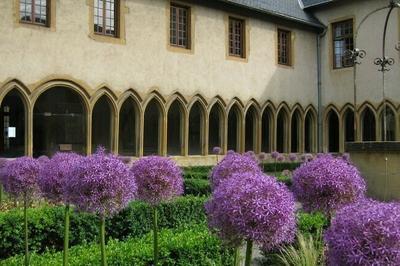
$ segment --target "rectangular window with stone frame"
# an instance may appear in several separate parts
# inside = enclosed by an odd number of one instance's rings
[[[115,37],[119,38],[118,34],[119,20],[118,18],[119,2],[118,0],[94,0],[94,4],[93,6],[94,10],[93,14],[94,18],[94,33],[101,35]]]
[[[345,54],[346,50],[353,50],[353,19],[337,22],[332,24],[332,28],[333,50],[333,68],[336,69],[344,68],[353,66],[352,60],[346,57]]]
[[[25,23],[48,27],[50,24],[50,0],[19,0],[19,19],[21,23]]]
[[[246,57],[245,50],[245,21],[242,19],[237,18],[229,17],[229,37],[228,35],[229,43],[229,55],[232,56],[236,57],[245,58]]]
[[[184,6],[173,3],[171,3],[170,10],[170,45],[173,46],[182,48],[186,49],[190,49],[191,43],[190,36],[191,32],[190,17],[191,16],[189,7]]]
[[[291,55],[292,57],[291,44],[291,32],[287,30],[279,29],[278,30],[278,64],[282,65],[291,66],[292,64]]]

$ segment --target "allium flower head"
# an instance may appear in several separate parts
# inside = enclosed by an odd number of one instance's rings
[[[284,155],[281,154],[279,155],[278,156],[276,159],[278,160],[276,161],[283,162],[285,159]]]
[[[328,247],[327,258],[328,256],[328,265],[341,265],[345,266],[349,265],[360,266],[387,265],[400,265],[400,203],[385,203],[369,200],[363,200],[340,209],[337,213],[324,237]]]
[[[227,153],[227,155],[231,154],[235,154],[236,152],[233,150],[228,150]]]
[[[293,153],[289,154],[289,159],[292,163],[293,162],[297,160],[297,155]]]
[[[346,161],[349,161],[350,159],[350,154],[349,153],[346,153],[342,154],[342,159]]]
[[[293,172],[293,184],[292,189],[297,199],[302,203],[304,208],[308,211],[321,211],[330,214],[342,206],[356,201],[364,197],[366,189],[366,185],[357,168],[340,158],[335,158],[330,155],[323,155],[309,162],[304,163]]]
[[[42,164],[45,163],[46,163],[50,160],[48,156],[44,155],[43,155],[39,157],[38,156],[37,161]]]
[[[122,209],[136,196],[137,188],[133,174],[129,171],[128,167],[115,156],[111,154],[106,154],[103,150],[99,150],[94,154],[87,157],[82,157],[76,164],[71,174],[71,178],[67,181],[66,192],[71,202],[81,210],[97,214],[103,216],[109,216],[114,214]]]
[[[261,161],[264,161],[267,157],[266,153],[262,152],[258,155],[258,159]]]
[[[37,182],[40,166],[38,161],[30,157],[21,157],[11,161],[8,161],[3,171],[3,185],[6,192],[15,197],[20,197],[25,196],[28,198],[30,198],[37,195],[38,191]]]
[[[282,171],[282,175],[288,177],[289,177],[293,174],[292,173],[290,170],[286,169]]]
[[[183,194],[183,184],[182,171],[172,159],[159,156],[148,156],[140,159],[134,163],[131,169],[135,176],[138,187],[138,198],[152,205],[157,205],[163,202],[171,200],[176,197]]]
[[[82,156],[75,153],[56,153],[51,159],[47,159],[47,162],[43,161],[39,172],[38,185],[42,193],[42,195],[52,202],[56,203],[60,202],[69,203],[68,195],[69,195],[66,191],[66,184],[69,180],[73,178],[72,174],[76,164],[80,162]]]
[[[277,159],[280,154],[279,152],[275,151],[274,150],[271,154],[271,156],[273,159]]]
[[[219,155],[221,152],[221,148],[217,146],[215,148],[214,146],[212,150],[214,154]]]
[[[237,153],[233,153],[231,154],[227,154],[212,170],[210,178],[212,188],[214,189],[224,180],[230,178],[233,174],[238,173],[244,173],[249,172],[254,174],[261,173],[261,170],[255,158],[251,156],[241,155]]]
[[[128,156],[118,156],[118,159],[122,161],[124,164],[130,164],[130,163],[132,160],[132,158]]]
[[[256,156],[254,152],[255,151],[248,151],[243,154],[243,155],[255,158]]]
[[[224,180],[214,191],[211,198],[205,205],[208,218],[209,227],[215,230],[218,235],[227,243],[234,246],[238,246],[243,240],[251,240],[262,247],[265,250],[269,250],[281,244],[291,242],[294,237],[296,224],[295,219],[295,204],[293,196],[283,184],[277,182],[275,178],[259,173],[247,173],[234,174],[229,180]]]

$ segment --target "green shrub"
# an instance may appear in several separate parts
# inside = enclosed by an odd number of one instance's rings
[[[191,178],[189,179],[185,179],[184,182],[184,194],[187,195],[202,196],[206,196],[210,195],[211,191],[210,181],[203,179],[199,179]]]
[[[284,170],[290,170],[292,171],[299,167],[301,163],[297,162],[280,162],[276,163],[276,172],[280,173],[281,172]],[[264,172],[274,173],[275,171],[275,163],[265,163],[264,162],[263,167]]]
[[[63,221],[64,209],[61,207],[41,207],[41,208],[28,209],[29,239],[30,250],[41,253],[47,250],[62,250],[63,244],[63,234],[64,226]],[[145,203],[136,201],[131,203],[128,207],[112,218],[106,221],[107,238],[123,240],[127,238],[141,236],[151,231],[152,219],[151,209]],[[175,228],[190,224],[203,223],[206,219],[204,208],[204,204],[207,198],[188,196],[179,198],[171,203],[167,203],[159,205],[159,228]],[[0,214],[0,259],[23,253],[24,248],[23,241],[23,211],[19,209]],[[83,213],[74,212],[71,214],[70,239],[71,246],[89,243],[97,240],[98,234],[98,218],[94,215]]]
[[[232,265],[232,250],[221,247],[220,241],[214,236],[209,234],[207,227],[203,224],[189,229],[169,230],[164,229],[160,233],[160,244],[159,265],[179,265],[183,266],[198,265]],[[120,266],[125,265],[141,265],[146,266],[152,264],[152,234],[148,234],[141,238],[131,238],[122,243],[118,240],[113,240],[109,241],[106,248],[108,265],[116,265]],[[70,249],[69,263],[71,266],[78,265],[99,265],[100,251],[97,244],[77,246]],[[32,254],[31,259],[31,265],[38,265],[42,266],[51,265],[62,265],[62,252],[52,253],[49,252],[42,255]],[[23,264],[23,256],[16,256],[3,261],[2,265],[10,266]]]
[[[299,233],[307,237],[311,235],[315,238],[313,239],[318,239],[319,234],[325,229],[328,227],[328,220],[326,216],[324,214],[320,213],[306,213],[301,211],[297,213],[297,224]]]
[[[279,174],[279,175],[276,176],[276,177],[278,181],[283,183],[287,185],[289,188],[292,184],[292,178],[291,176],[287,176]]]

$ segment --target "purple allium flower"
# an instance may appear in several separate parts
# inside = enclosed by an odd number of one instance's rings
[[[349,153],[346,153],[342,154],[342,159],[346,161],[349,161],[350,159],[350,154]]]
[[[77,206],[80,210],[89,212],[104,216],[112,215],[124,208],[135,196],[137,191],[134,175],[130,172],[128,167],[124,164],[114,155],[105,153],[104,150],[98,149],[96,153],[87,157],[81,157],[76,164],[71,174],[71,178],[67,181],[66,192],[71,203]]]
[[[266,153],[262,152],[258,155],[258,159],[261,161],[264,161],[267,157]]]
[[[286,169],[282,171],[282,175],[288,177],[289,177],[293,174],[292,173],[290,170]]]
[[[233,150],[228,150],[227,153],[227,155],[231,154],[235,154],[236,152]]]
[[[295,219],[295,204],[293,196],[286,187],[286,186],[276,181],[275,178],[259,173],[254,173],[248,172],[244,173],[235,174],[228,180],[224,180],[214,191],[211,198],[205,205],[209,226],[227,243],[234,246],[238,246],[243,240],[251,240],[262,247],[265,250],[269,250],[278,245],[293,241],[294,237],[296,224]]]
[[[42,164],[45,163],[46,163],[50,160],[48,156],[44,155],[43,155],[39,157],[38,156],[37,161]]]
[[[6,192],[15,197],[27,197],[27,199],[37,195],[39,190],[37,184],[37,180],[39,172],[40,166],[38,161],[30,157],[21,157],[11,161],[8,161],[6,165],[3,170],[3,179],[2,183]]]
[[[324,153],[317,153],[316,157],[319,158],[325,155]]]
[[[385,203],[369,200],[363,200],[353,204],[346,206],[338,211],[324,237],[328,247],[327,257],[328,259],[328,265],[350,265],[361,266],[384,265],[400,265],[400,203]]]
[[[75,153],[56,153],[51,159],[46,162],[42,163],[42,166],[39,172],[38,185],[41,191],[43,196],[50,200],[52,202],[57,203],[61,202],[65,203],[69,203],[68,195],[69,195],[66,191],[66,183],[74,177],[72,175],[77,163],[81,161],[83,157]]]
[[[297,198],[302,204],[306,211],[321,211],[329,214],[346,204],[354,202],[364,197],[366,189],[366,184],[356,167],[339,158],[335,158],[330,155],[324,155],[302,165],[293,172],[293,183],[292,190]]]
[[[281,154],[279,155],[278,156],[276,159],[278,160],[276,161],[283,162],[285,159],[284,155]]]
[[[243,154],[243,155],[255,158],[256,156],[254,152],[255,151],[248,151]]]
[[[175,197],[183,194],[183,184],[182,171],[172,159],[159,156],[147,156],[149,157],[144,157],[135,162],[131,169],[134,174],[135,175],[138,187],[138,198],[154,206],[162,202],[171,200]]]
[[[289,159],[292,163],[293,162],[297,160],[297,155],[293,153],[289,154]]]
[[[125,164],[129,164],[132,160],[132,158],[128,156],[118,156],[119,161],[120,160]]]
[[[219,155],[221,152],[221,148],[217,146],[215,148],[214,146],[212,150],[215,155]]]
[[[275,151],[274,150],[271,154],[271,158],[276,159],[277,159],[280,154],[279,152]]]
[[[249,172],[254,174],[261,173],[261,170],[257,162],[254,157],[243,155],[236,153],[228,154],[212,169],[210,179],[212,188],[214,189],[224,180],[230,178],[233,174],[238,173],[244,173]]]

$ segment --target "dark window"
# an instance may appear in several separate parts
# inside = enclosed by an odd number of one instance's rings
[[[20,21],[26,23],[36,24],[46,26],[50,25],[49,24],[49,5],[48,0],[20,0],[19,3],[20,17]]]
[[[109,36],[118,37],[117,31],[118,17],[118,0],[94,0],[94,32],[97,34],[105,35]]]
[[[278,64],[287,65],[291,65],[291,32],[289,31],[278,29]]]
[[[170,44],[174,46],[185,48],[190,48],[190,41],[189,37],[190,31],[190,10],[189,8],[173,4],[172,4],[170,8]]]
[[[344,21],[332,24],[333,36],[333,60],[334,68],[339,68],[350,67],[353,65],[352,60],[344,56],[346,50],[353,50],[353,19]]]
[[[244,20],[229,17],[229,55],[243,58],[245,57],[244,48],[244,30],[245,24]]]

